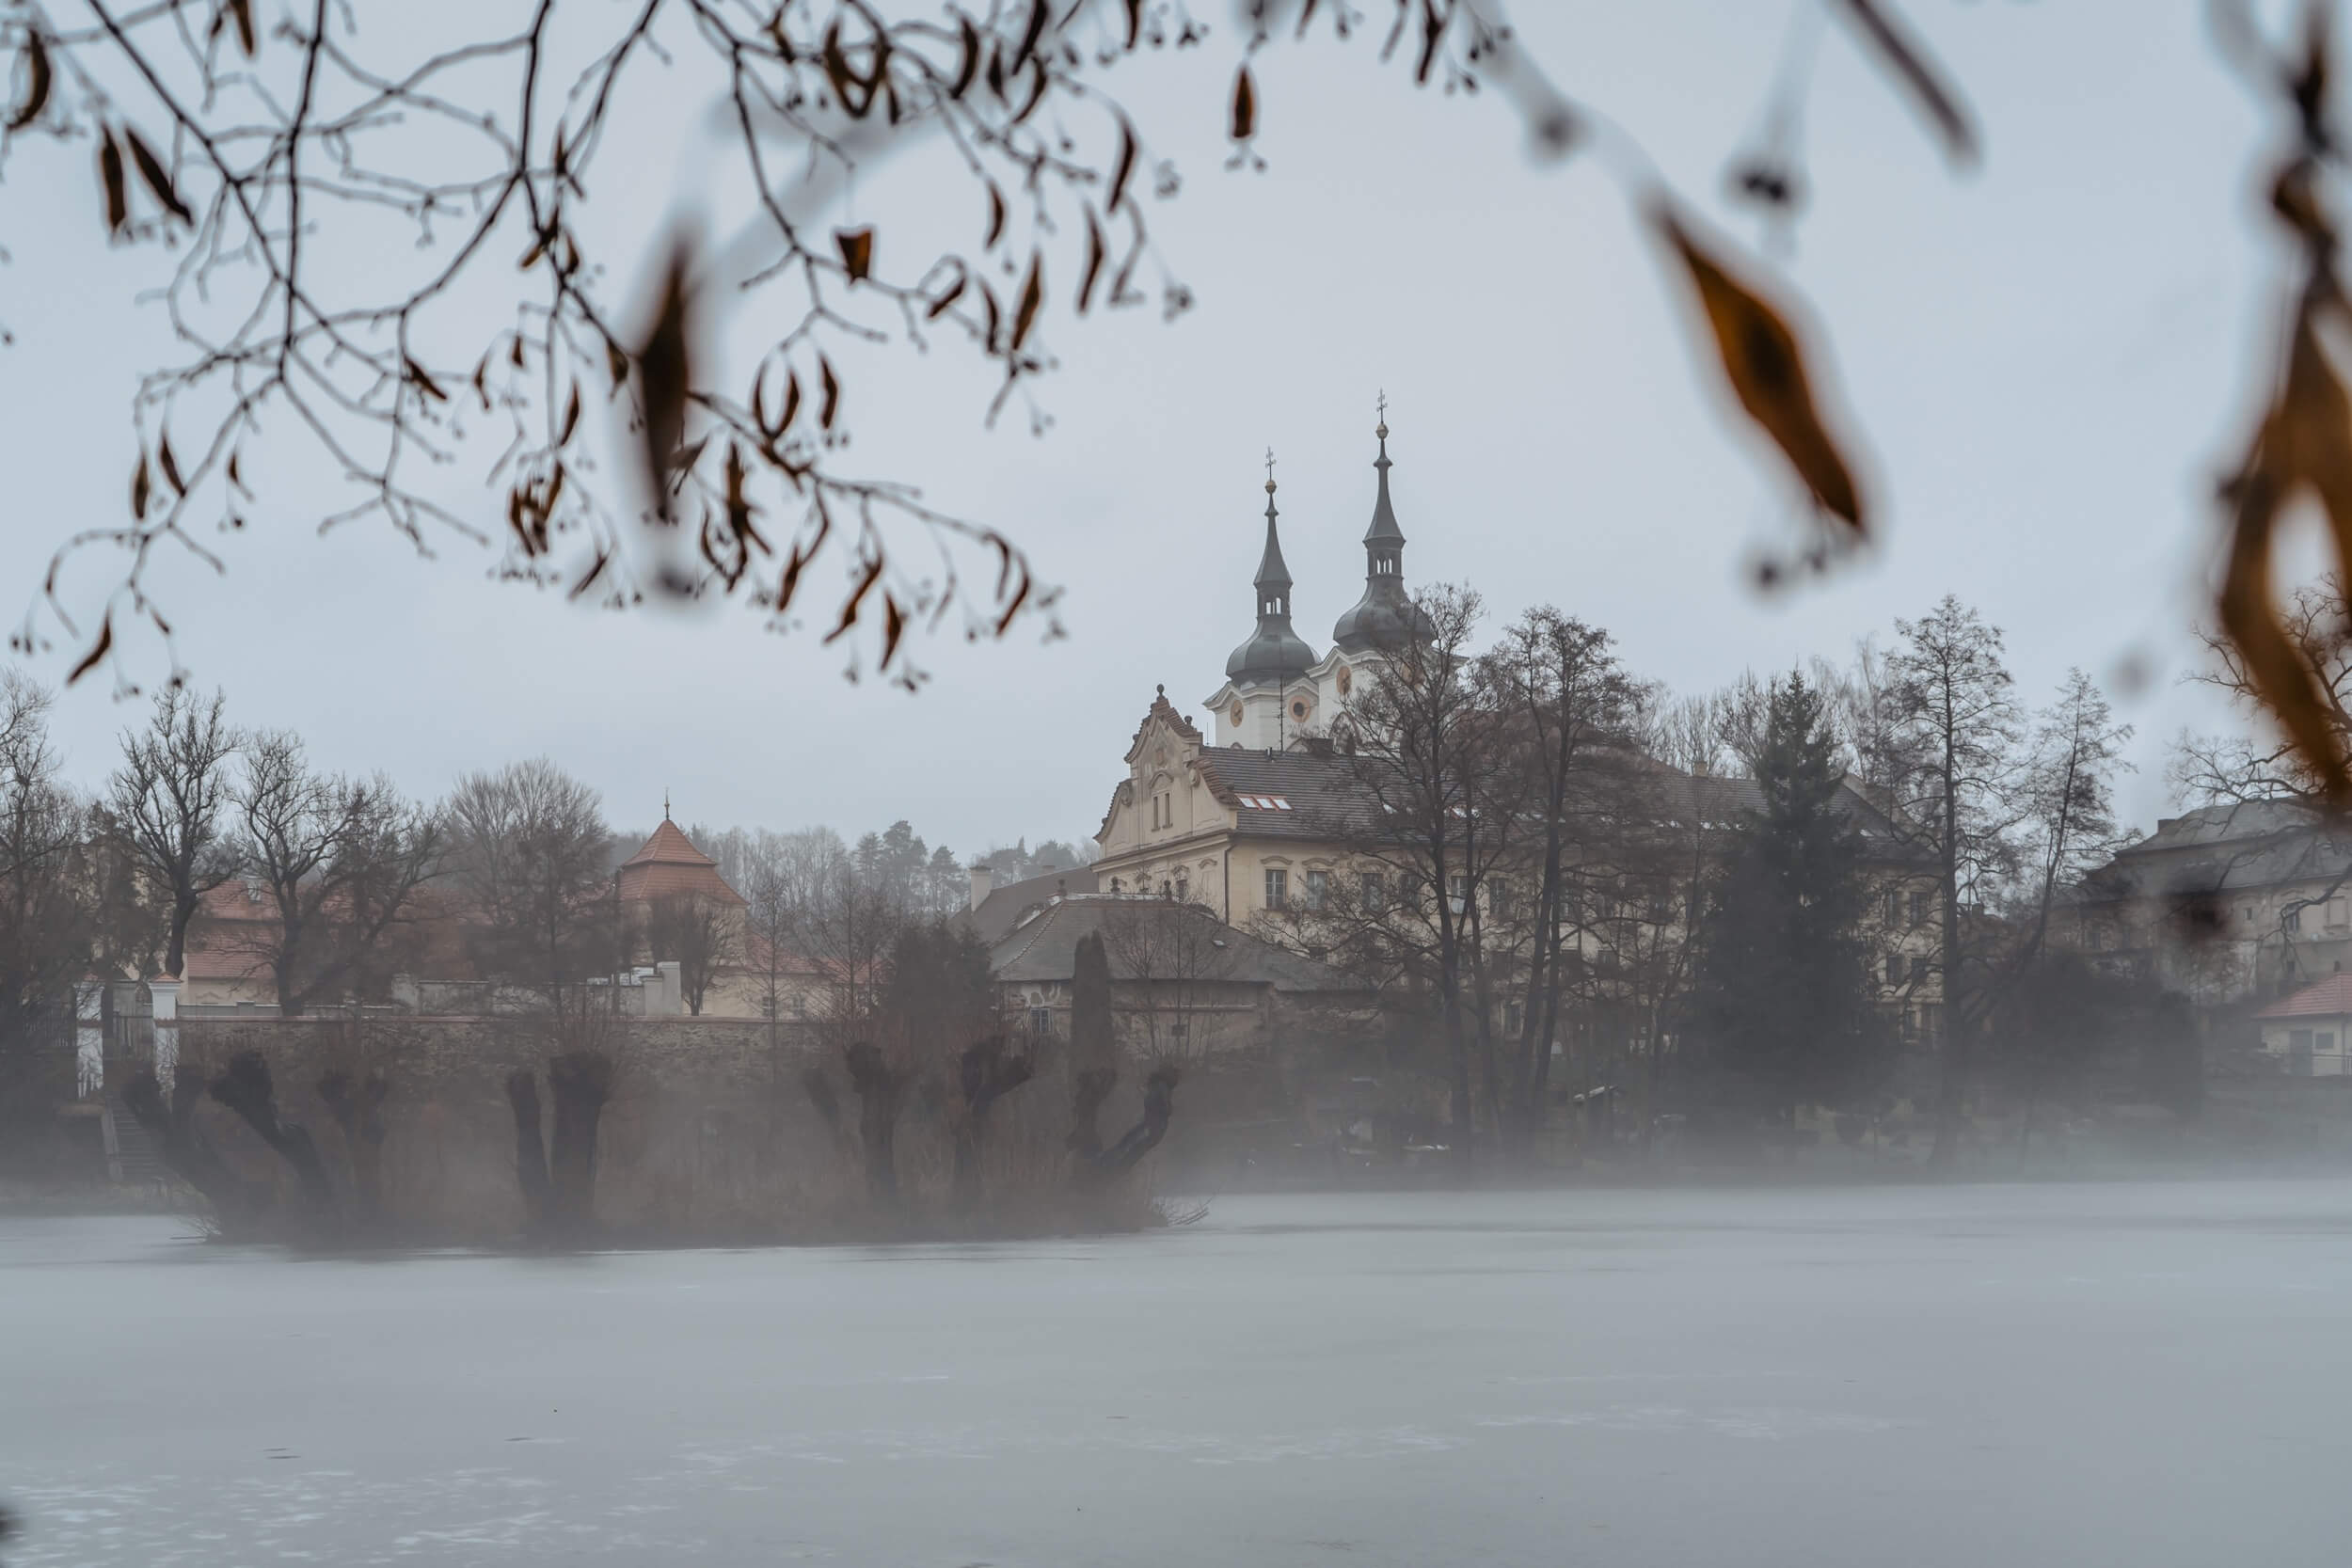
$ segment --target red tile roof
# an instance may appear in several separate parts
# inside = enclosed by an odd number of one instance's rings
[[[646,901],[677,895],[699,895],[726,905],[742,906],[746,901],[724,881],[712,860],[701,852],[674,822],[666,817],[646,842],[620,869],[618,895],[623,902]]]
[[[2314,983],[2286,996],[2261,1010],[2256,1016],[2264,1019],[2317,1016],[2352,1015],[2352,974],[2338,974]]]

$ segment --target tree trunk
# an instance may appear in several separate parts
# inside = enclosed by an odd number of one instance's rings
[[[1175,1065],[1164,1063],[1154,1069],[1147,1080],[1143,1108],[1138,1121],[1114,1145],[1095,1159],[1091,1166],[1100,1176],[1108,1177],[1127,1173],[1163,1140],[1172,1116],[1172,1093],[1181,1074]]]
[[[1034,1059],[1028,1054],[1008,1055],[1005,1037],[992,1035],[966,1048],[959,1056],[959,1083],[961,1103],[954,1124],[954,1197],[960,1208],[977,1208],[981,1196],[981,1161],[990,1112],[997,1100],[1026,1083],[1034,1072]]]
[[[509,1073],[505,1084],[516,1130],[517,1180],[525,1202],[527,1230],[535,1235],[545,1235],[552,1222],[550,1182],[542,1127],[541,1108],[534,1075],[521,1069]]]
[[[213,1078],[207,1087],[213,1098],[239,1116],[287,1164],[298,1180],[312,1224],[326,1224],[336,1217],[336,1195],[313,1141],[301,1124],[280,1118],[275,1101],[274,1087],[266,1062],[259,1052],[248,1050],[232,1056],[224,1070]]]
[[[1073,1127],[1067,1142],[1068,1148],[1082,1160],[1091,1162],[1101,1154],[1103,1147],[1099,1126],[1100,1110],[1115,1087],[1119,1075],[1115,1068],[1100,1067],[1080,1069],[1074,1073],[1073,1083]]]
[[[853,1090],[860,1099],[859,1132],[869,1195],[876,1202],[891,1206],[898,1200],[898,1190],[895,1165],[895,1132],[909,1082],[907,1074],[892,1067],[877,1046],[860,1041],[845,1048],[845,1062]]]
[[[321,1075],[316,1089],[342,1131],[351,1165],[353,1189],[360,1218],[370,1226],[379,1225],[384,1217],[381,1186],[381,1149],[387,1133],[380,1108],[389,1095],[389,1083],[382,1071],[372,1071],[355,1086],[348,1073],[337,1069]]]
[[[549,1085],[554,1103],[548,1166],[553,1215],[558,1229],[568,1237],[581,1234],[593,1227],[595,1164],[600,1115],[610,1094],[611,1060],[599,1052],[573,1052],[555,1057],[549,1064]]]

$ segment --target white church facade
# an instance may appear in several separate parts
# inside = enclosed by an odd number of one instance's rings
[[[1262,912],[1313,907],[1364,873],[1346,846],[1360,801],[1349,761],[1334,754],[1327,736],[1360,683],[1376,677],[1385,651],[1426,634],[1426,620],[1405,587],[1404,537],[1391,499],[1386,420],[1377,427],[1376,492],[1365,546],[1365,585],[1360,598],[1335,623],[1329,651],[1320,653],[1295,630],[1291,609],[1293,582],[1281,551],[1274,480],[1268,479],[1264,548],[1254,578],[1256,629],[1229,655],[1223,682],[1204,700],[1211,726],[1205,734],[1159,693],[1136,732],[1125,759],[1127,768],[1096,836],[1101,854],[1091,871],[1099,890],[1178,898],[1204,904],[1236,926]]]

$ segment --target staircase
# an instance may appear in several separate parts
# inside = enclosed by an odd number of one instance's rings
[[[151,1136],[131,1111],[119,1094],[108,1094],[105,1103],[106,1142],[109,1153],[110,1178],[119,1185],[160,1189],[169,1184],[170,1177]]]

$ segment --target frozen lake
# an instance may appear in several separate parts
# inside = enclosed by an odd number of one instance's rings
[[[9,1566],[320,1563],[967,1564],[2341,1564],[2352,1551],[2352,1183],[2310,1183],[1223,1198],[1199,1227],[1143,1238],[993,1247],[298,1261],[196,1244],[174,1221],[0,1219],[0,1494],[26,1518]]]

